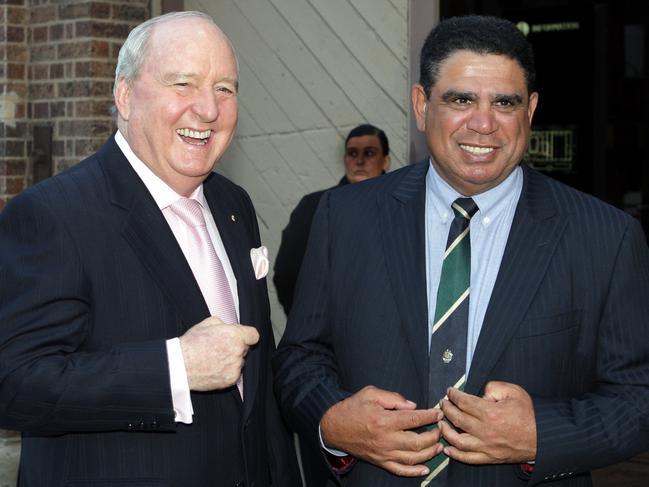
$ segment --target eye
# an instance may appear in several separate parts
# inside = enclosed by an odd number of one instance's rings
[[[226,86],[220,86],[216,88],[217,92],[222,93],[227,95],[231,95],[235,94],[235,91],[232,89]]]
[[[505,112],[509,112],[517,109],[523,103],[522,98],[516,95],[509,96],[502,96],[496,97],[493,103],[493,106],[500,110]]]
[[[472,101],[471,99],[464,97],[459,97],[455,99],[454,98],[453,103],[460,105],[468,105],[473,102]]]
[[[189,86],[189,83],[185,82],[178,82],[180,83],[176,83],[173,85],[179,87],[183,88]]]
[[[364,152],[364,157],[367,158],[371,158],[375,156],[376,155],[376,151],[373,149],[369,149]]]
[[[354,149],[352,149],[347,151],[346,155],[351,158],[356,158],[358,155],[358,151]]]

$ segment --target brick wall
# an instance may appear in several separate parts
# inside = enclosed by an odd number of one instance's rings
[[[0,36],[0,154],[0,199],[9,199],[33,181],[33,165],[41,145],[34,145],[33,132],[36,127],[52,127],[51,159],[46,172],[58,172],[74,164],[97,149],[115,128],[110,114],[114,69],[118,51],[130,29],[149,17],[149,0],[114,1],[46,0],[1,0],[2,32]]]
[[[24,0],[5,0],[0,7],[0,18],[2,22],[0,30],[0,210],[4,205],[4,200],[10,195],[15,194],[24,188],[28,172],[27,147],[26,140],[27,136],[26,103],[28,89],[27,82],[27,67],[28,53],[27,44],[28,28],[27,24],[28,12]]]
[[[0,211],[8,200],[33,182],[35,161],[40,161],[39,144],[34,144],[33,132],[47,126],[51,131],[51,160],[45,159],[45,173],[56,173],[76,163],[97,149],[115,128],[110,112],[115,65],[119,49],[131,28],[150,17],[149,0],[104,1],[56,0],[0,0]],[[0,487],[15,486],[19,447],[19,434],[0,430]]]

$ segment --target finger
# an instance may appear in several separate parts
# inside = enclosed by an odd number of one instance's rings
[[[477,396],[466,393],[455,388],[449,388],[447,392],[448,400],[452,402],[458,409],[467,414],[482,419],[485,406],[485,400]]]
[[[394,474],[398,476],[407,477],[419,477],[427,475],[431,471],[424,465],[409,465],[393,461],[386,461],[381,466],[385,469]]]
[[[441,431],[436,427],[419,433],[412,431],[407,431],[399,432],[400,438],[400,442],[397,448],[401,451],[406,452],[422,452],[431,448],[435,449],[439,443],[441,435]],[[435,452],[432,452],[425,460],[430,459]]]
[[[482,423],[479,419],[462,410],[457,405],[446,399],[442,401],[441,407],[445,418],[457,428],[473,434],[481,429]]]
[[[218,316],[214,315],[212,315],[201,322],[202,325],[220,325],[225,324]]]
[[[478,465],[494,463],[491,457],[481,452],[465,452],[451,446],[444,448],[444,454],[453,459],[462,462],[462,463]]]
[[[441,422],[440,425],[441,434],[449,445],[463,452],[478,452],[482,453],[486,451],[485,443],[479,438],[467,433],[460,433],[453,428],[452,426],[445,422]]]
[[[243,341],[245,345],[251,346],[255,344],[259,341],[259,334],[256,328],[251,326],[241,325],[237,325],[236,328]]]
[[[485,392],[483,398],[498,401],[510,398],[514,398],[520,395],[521,388],[513,384],[499,381],[490,381],[485,387]]]
[[[374,387],[370,387],[365,390],[367,395],[385,409],[392,410],[412,410],[416,409],[416,403],[413,402],[407,399],[399,393],[385,390]]]
[[[413,466],[418,465],[423,465],[428,461],[443,451],[444,445],[437,443],[419,451],[395,451],[388,454],[391,460],[404,465],[409,465]]]
[[[427,409],[423,410],[402,411],[402,410],[391,411],[389,417],[390,425],[397,430],[409,430],[418,428],[436,423],[442,419],[443,415],[442,411],[438,409]]]

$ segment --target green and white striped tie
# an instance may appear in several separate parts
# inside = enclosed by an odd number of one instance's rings
[[[436,307],[433,325],[431,331],[431,340],[429,358],[429,407],[438,407],[441,400],[446,397],[446,390],[450,386],[463,390],[466,379],[466,349],[468,322],[471,267],[471,251],[469,229],[470,220],[479,208],[471,198],[458,198],[452,205],[455,216],[450,228],[437,295]],[[442,453],[427,462],[431,473],[421,482],[422,487],[426,486],[434,479],[442,479],[450,459]]]

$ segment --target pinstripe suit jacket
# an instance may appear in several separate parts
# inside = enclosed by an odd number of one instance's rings
[[[501,380],[521,385],[533,396],[538,434],[537,464],[530,486],[547,479],[561,486],[591,486],[589,471],[649,448],[649,252],[639,222],[622,212],[525,167],[523,189],[472,363],[466,388],[471,394],[481,394],[488,380]],[[315,438],[320,417],[331,405],[368,385],[398,392],[419,404],[426,404],[428,367],[424,221],[425,181],[427,160],[367,182],[331,191],[325,195],[316,214],[288,325],[274,360],[277,394],[286,417],[301,433]],[[447,486],[524,486],[517,466],[471,466],[451,461]],[[398,478],[365,462],[359,462],[341,482],[351,486],[416,486],[420,481]]]
[[[249,352],[244,373],[244,403],[235,389],[193,394],[194,420],[192,425],[175,424],[171,400],[165,342],[207,317],[210,313],[185,258],[160,210],[111,137],[99,152],[68,171],[31,188],[15,198],[0,215],[0,426],[23,431],[19,486],[31,487],[62,486],[232,486],[237,485],[276,486],[297,485],[297,469],[291,439],[278,413],[270,376],[270,353],[274,349],[265,279],[255,280],[249,249],[261,245],[253,205],[244,190],[215,173],[204,182],[204,190],[236,277],[242,323],[257,326],[261,342]]]

